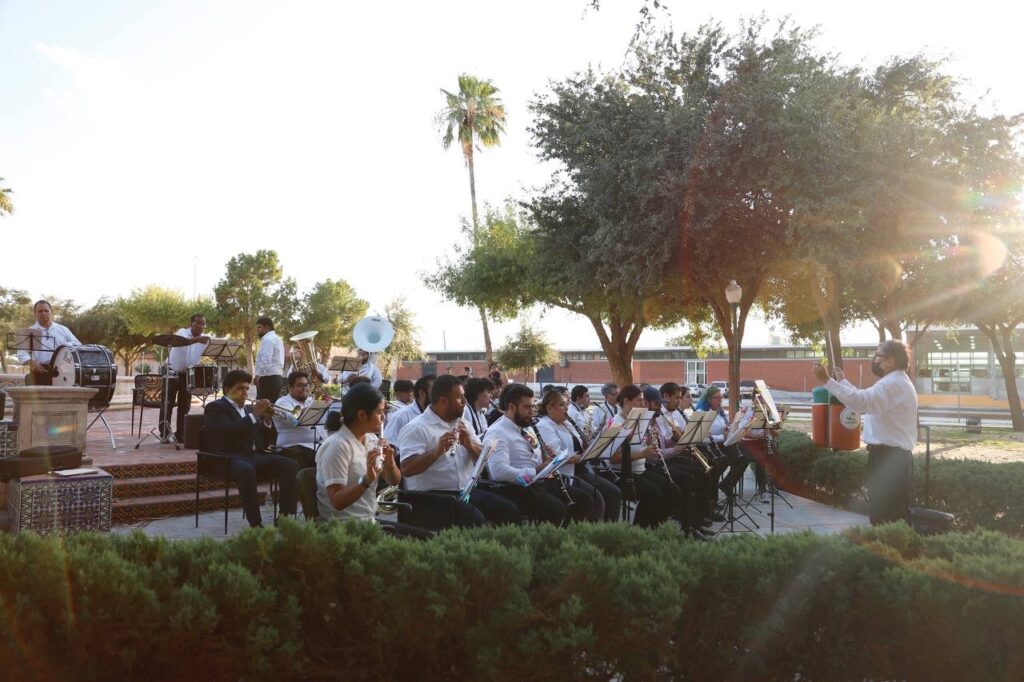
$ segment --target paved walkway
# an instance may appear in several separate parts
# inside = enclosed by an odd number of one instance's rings
[[[870,524],[866,516],[842,510],[789,494],[784,496],[793,506],[792,510],[780,498],[776,499],[775,534],[798,532],[807,530],[822,535],[837,533],[847,528]],[[208,536],[218,540],[231,536],[248,527],[240,509],[233,509],[229,511],[228,535],[224,535],[224,516],[222,511],[200,514],[199,527],[195,528],[195,519],[193,515],[140,522],[114,527],[113,533],[127,533],[137,529],[150,536],[161,536],[173,539],[182,539]],[[742,518],[743,522],[761,536],[770,536],[769,505],[755,502],[747,508],[750,518]],[[748,472],[744,485],[748,495],[755,489],[752,472]],[[269,507],[261,510],[266,520],[270,518]],[[741,525],[737,523],[734,528],[745,533]],[[729,537],[727,532],[719,537]],[[761,528],[753,528],[754,522]],[[716,529],[722,525],[716,523]]]

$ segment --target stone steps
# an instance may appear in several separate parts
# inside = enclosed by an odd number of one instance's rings
[[[190,493],[194,495],[196,482],[195,473],[175,475],[125,478],[115,478],[113,482],[113,500],[120,500],[185,493]],[[199,482],[199,490],[223,489],[223,483],[218,481],[202,479]]]
[[[192,492],[119,499],[115,498],[112,504],[112,524],[123,524],[168,517],[182,516],[194,513],[196,504],[194,488]],[[199,512],[222,511],[226,502],[222,483],[219,488],[199,491]],[[235,487],[231,485],[228,496],[228,508],[237,509],[241,507],[241,500]],[[263,486],[258,494],[261,506],[264,503],[269,487]]]

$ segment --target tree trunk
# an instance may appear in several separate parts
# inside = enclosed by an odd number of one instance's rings
[[[8,367],[7,368],[6,356],[5,352],[0,352],[0,369],[3,373],[7,373]]]
[[[595,314],[586,314],[597,334],[603,350],[607,358],[613,381],[621,387],[633,383],[632,360],[636,345],[645,326],[644,321],[632,321],[624,322],[615,315],[609,315],[607,331],[600,316]]]
[[[482,306],[478,306],[478,309],[482,325],[484,339],[486,359],[488,366],[493,362],[493,353],[492,342],[489,330],[489,327],[486,315],[486,309]]]
[[[475,169],[472,140],[469,145],[463,149],[469,173],[473,234],[473,245],[477,246],[479,235],[478,210],[477,206],[475,182]],[[493,351],[485,307],[481,305],[478,308],[481,320],[484,338],[486,361],[489,366],[493,361]]]
[[[1010,326],[1000,327],[976,324],[977,328],[989,339],[994,353],[1003,373],[1013,431],[1024,431],[1024,413],[1022,409],[1021,397],[1017,385],[1015,351],[1012,344],[1012,334],[1017,325],[1013,322]]]

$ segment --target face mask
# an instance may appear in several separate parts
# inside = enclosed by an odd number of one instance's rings
[[[884,376],[885,372],[881,369],[880,361],[872,361],[871,367],[871,371],[875,376],[880,378]]]

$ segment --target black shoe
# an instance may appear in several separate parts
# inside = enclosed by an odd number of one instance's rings
[[[706,528],[710,528],[713,524],[713,519],[709,517],[704,517],[701,522],[701,527],[702,529]]]
[[[687,534],[693,539],[697,541],[707,542],[709,539],[703,532],[697,529],[691,529],[693,528],[687,530]]]
[[[713,520],[717,522],[722,522],[726,521],[726,517],[721,513],[716,511],[714,515],[712,517]]]

